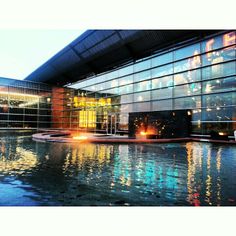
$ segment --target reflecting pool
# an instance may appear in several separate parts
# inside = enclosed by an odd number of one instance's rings
[[[111,206],[205,206],[236,205],[236,146],[194,142],[163,144],[93,144],[89,143],[83,144],[43,143],[32,141],[31,135],[7,135],[0,134],[0,205],[21,206]]]

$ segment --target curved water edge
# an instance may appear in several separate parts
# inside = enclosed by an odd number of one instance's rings
[[[221,140],[205,139],[189,137],[183,138],[154,139],[140,138],[129,138],[128,136],[110,135],[87,133],[83,133],[78,135],[74,135],[74,136],[69,132],[64,131],[66,132],[55,132],[37,133],[32,135],[33,141],[50,142],[75,143],[89,142],[92,143],[162,143],[183,142],[195,141],[204,142],[218,143],[234,145],[236,144],[236,142],[232,140],[229,141]]]

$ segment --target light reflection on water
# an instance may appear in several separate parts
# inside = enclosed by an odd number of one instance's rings
[[[89,144],[39,143],[32,141],[31,137],[15,136],[0,136],[0,187],[5,190],[0,192],[0,205],[131,205],[162,205],[166,206],[191,205],[197,206],[202,205],[236,205],[236,146],[225,146],[193,142],[178,144],[124,144],[120,145],[114,144]]]

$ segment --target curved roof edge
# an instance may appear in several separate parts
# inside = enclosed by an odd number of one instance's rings
[[[28,76],[24,79],[30,81],[41,82],[58,85],[63,85],[83,79],[89,76],[98,74],[114,68],[115,67],[121,64],[136,60],[152,54],[156,51],[174,44],[191,39],[199,39],[208,35],[217,33],[220,30],[88,30],[60,51]]]

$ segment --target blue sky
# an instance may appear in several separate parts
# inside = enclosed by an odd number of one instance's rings
[[[32,72],[54,55],[63,48],[80,35],[86,30],[52,30],[48,29],[44,30],[16,29],[17,30],[12,29],[8,30],[0,29],[0,77],[4,77],[16,79],[23,79]]]

